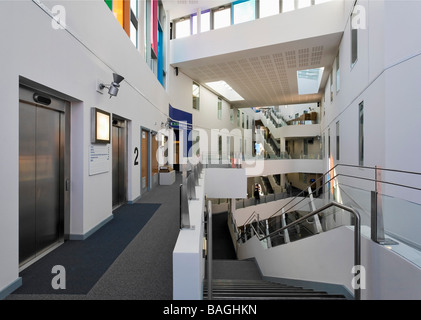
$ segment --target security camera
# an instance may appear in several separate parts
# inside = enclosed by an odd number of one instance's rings
[[[105,88],[109,88],[108,92],[110,96],[110,98],[113,96],[117,96],[119,90],[120,84],[121,81],[125,79],[121,75],[114,73],[113,73],[113,83],[112,81],[109,85],[101,83],[99,85],[99,89],[102,90]]]

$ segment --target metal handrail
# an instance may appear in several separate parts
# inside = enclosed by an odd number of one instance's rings
[[[274,235],[276,235],[287,229],[288,229],[321,212],[333,206],[334,206],[349,212],[354,215],[355,219],[354,232],[354,266],[361,266],[361,218],[359,212],[355,209],[341,204],[333,201],[328,204],[298,219],[292,222],[285,226],[278,229],[263,237],[262,238],[251,223],[251,226],[260,242]],[[361,300],[361,290],[358,285],[354,289],[354,296],[355,300]]]
[[[356,165],[342,164],[337,164],[329,170],[311,184],[309,186],[316,184],[319,181],[325,178],[329,174],[339,167],[347,167],[364,169],[377,170],[383,171],[394,172],[406,174],[421,175],[421,173],[394,169],[390,169],[378,167],[360,166]],[[421,189],[414,187],[381,180],[361,177],[349,175],[339,173],[331,177],[320,186],[316,191],[320,190],[323,187],[327,184],[331,182],[338,177],[341,176],[363,180],[379,183],[392,185],[400,187],[404,187],[410,189],[421,191]],[[289,201],[281,208],[276,211],[271,215],[267,218],[270,218],[274,216],[283,209],[287,212],[294,207],[295,207],[307,198],[302,196],[306,193],[308,188],[303,190]],[[304,197],[302,199],[287,209],[285,209],[289,204],[293,202],[300,197]],[[246,224],[252,219],[256,212],[254,211],[246,220],[244,224]]]
[[[198,163],[191,168],[189,174],[186,165],[183,165],[182,180],[183,184],[180,184],[180,200],[179,207],[180,212],[179,225],[180,229],[186,228],[190,228],[189,201],[192,200],[196,200],[196,193],[195,189],[198,184],[199,186],[199,177],[202,171],[203,167],[201,163]]]

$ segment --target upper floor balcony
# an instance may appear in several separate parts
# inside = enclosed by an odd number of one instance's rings
[[[181,38],[177,38],[170,41],[169,63],[194,80],[204,85],[211,82],[224,81],[243,98],[229,102],[235,107],[247,107],[307,103],[321,100],[323,88],[328,78],[331,67],[335,58],[348,16],[347,1],[329,1],[321,4],[245,22]],[[299,71],[321,69],[320,88],[313,92],[300,92],[297,79]]]

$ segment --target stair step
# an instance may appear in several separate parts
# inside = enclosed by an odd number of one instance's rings
[[[212,298],[217,300],[230,299],[236,300],[253,299],[261,300],[266,299],[270,300],[277,299],[336,299],[345,300],[345,296],[338,294],[332,294],[322,291],[318,291],[301,287],[272,282],[261,280],[246,280],[216,279],[212,281]],[[205,300],[208,296],[208,284],[205,280],[203,290]]]
[[[248,297],[234,296],[224,297],[212,296],[213,300],[346,300],[346,298],[342,296],[333,296],[327,295],[329,296],[322,296],[324,297],[317,296],[313,297],[307,296],[294,296],[288,297],[284,296],[280,297],[254,297],[252,298]],[[207,296],[204,296],[203,300],[207,300]]]
[[[213,287],[212,292],[245,292],[243,291],[251,292],[314,292],[313,290],[309,289],[286,288],[249,288],[246,290],[235,288],[214,288]]]

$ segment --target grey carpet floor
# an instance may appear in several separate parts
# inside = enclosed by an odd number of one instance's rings
[[[5,299],[10,300],[131,300],[171,300],[173,288],[172,271],[172,254],[179,232],[179,186],[182,176],[178,174],[176,182],[170,186],[157,186],[142,196],[138,203],[157,203],[162,204],[143,228],[128,245],[86,295],[76,294],[72,295],[60,294],[11,294]]]

